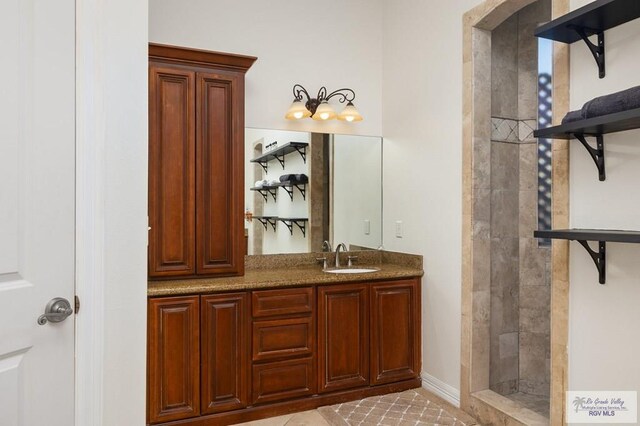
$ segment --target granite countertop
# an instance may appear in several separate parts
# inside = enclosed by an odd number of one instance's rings
[[[288,287],[369,281],[422,277],[424,273],[422,269],[422,257],[388,252],[368,253],[361,252],[362,262],[358,262],[357,268],[373,267],[381,269],[375,272],[356,274],[335,274],[323,272],[320,266],[315,264],[315,258],[318,254],[305,255],[296,257],[279,255],[271,256],[251,256],[247,257],[245,276],[185,279],[158,281],[148,281],[148,296],[173,296],[193,294],[207,294],[219,292]]]

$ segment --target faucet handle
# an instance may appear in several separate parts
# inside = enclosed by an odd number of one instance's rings
[[[348,256],[348,265],[349,267],[353,266],[353,261],[356,261],[358,258],[358,256],[350,256],[352,255]]]
[[[321,261],[323,266],[323,270],[326,269],[327,269],[327,257],[319,257],[321,258],[316,258],[316,261],[320,263]]]

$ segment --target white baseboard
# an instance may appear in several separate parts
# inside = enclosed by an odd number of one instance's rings
[[[421,374],[422,382],[422,387],[427,390],[442,398],[456,407],[460,408],[460,391],[423,371]]]

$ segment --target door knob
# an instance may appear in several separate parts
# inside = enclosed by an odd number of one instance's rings
[[[48,302],[45,308],[45,313],[39,317],[37,321],[39,325],[43,325],[49,322],[56,323],[64,321],[68,317],[73,314],[73,310],[68,300],[64,298],[55,298]]]

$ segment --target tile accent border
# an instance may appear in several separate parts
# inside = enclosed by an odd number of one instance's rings
[[[460,391],[452,386],[445,383],[433,376],[423,371],[421,374],[422,382],[422,388],[433,393],[456,407],[460,408]]]
[[[491,116],[491,141],[496,142],[521,143],[533,143],[537,142],[535,138],[533,138],[533,131],[538,127],[535,119],[516,120],[507,118],[495,117]]]
[[[489,165],[491,138],[491,83],[487,78],[491,70],[491,31],[509,17],[536,0],[487,0],[463,15],[463,156],[462,290],[461,360],[460,406],[463,410],[477,418],[480,422],[507,425],[537,424],[539,419],[528,418],[527,423],[523,423],[517,405],[508,404],[513,410],[495,407],[495,393],[489,390],[489,344],[490,300],[490,277],[486,270],[487,259],[490,254],[490,240],[479,231],[486,219],[483,214],[490,206],[490,199],[480,196],[490,188],[491,174]],[[554,240],[552,247],[551,305],[551,392],[550,425],[563,425],[565,419],[564,406],[568,367],[567,347],[568,343],[569,245],[567,241]],[[569,141],[555,141],[553,147],[553,206],[552,221],[555,228],[569,227]],[[554,48],[554,75],[553,90],[554,96],[553,121],[557,125],[569,108],[569,49],[567,45],[555,43]],[[569,0],[551,0],[553,19],[569,12]],[[514,416],[509,415],[508,411],[513,411]]]

